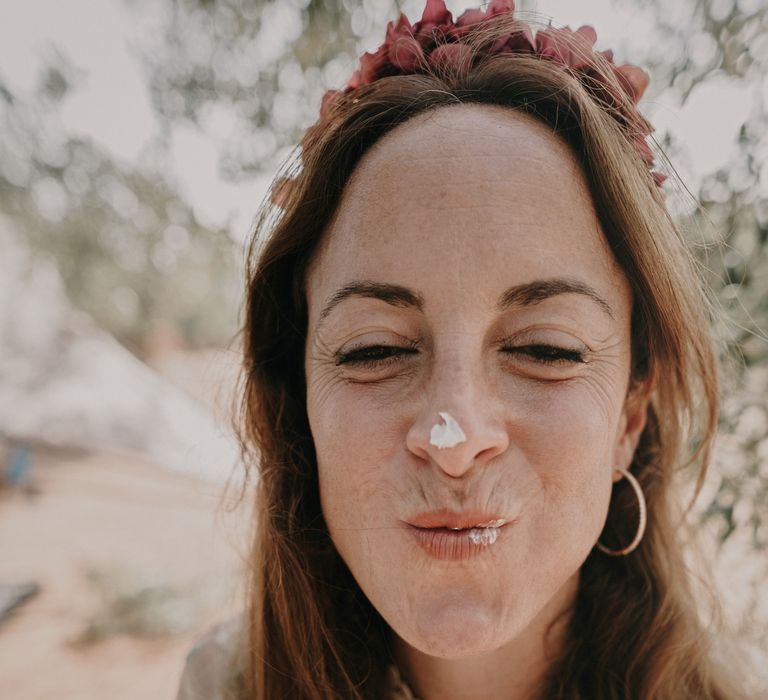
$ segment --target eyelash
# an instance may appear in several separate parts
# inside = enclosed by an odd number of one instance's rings
[[[379,368],[399,361],[400,357],[405,354],[414,354],[419,351],[413,346],[404,347],[377,345],[372,345],[353,349],[346,353],[339,355],[336,362],[337,366],[347,364],[365,368]],[[566,363],[586,363],[584,355],[581,351],[544,344],[532,344],[523,346],[503,346],[502,350],[511,354],[523,353],[533,358],[537,362],[547,365],[554,365]]]
[[[408,347],[374,345],[355,348],[347,353],[339,354],[336,363],[337,366],[348,364],[358,367],[370,368],[383,367],[398,361],[400,356],[404,354],[415,354],[419,351],[414,346]],[[381,351],[388,353],[382,356]]]
[[[585,363],[584,353],[578,350],[545,344],[532,344],[524,346],[504,346],[502,349],[512,354],[523,351],[523,353],[533,357],[539,362],[546,364],[579,363]],[[531,352],[534,350],[538,352]]]

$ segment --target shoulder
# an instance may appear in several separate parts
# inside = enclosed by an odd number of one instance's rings
[[[238,615],[217,623],[208,628],[195,642],[186,656],[176,700],[225,700],[229,689],[233,689],[239,667],[240,655],[243,649],[242,641],[244,630],[244,621],[242,615]]]

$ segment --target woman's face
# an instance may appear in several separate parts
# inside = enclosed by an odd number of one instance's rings
[[[630,363],[631,288],[607,246],[580,168],[566,146],[534,119],[500,107],[459,105],[416,117],[387,135],[360,161],[307,275],[309,322],[305,358],[308,415],[317,455],[322,508],[334,544],[365,594],[400,638],[425,653],[446,658],[468,656],[501,647],[573,596],[580,568],[602,531],[617,467],[628,467],[645,419],[645,399],[627,398]],[[470,537],[469,533],[427,533],[410,525],[419,514],[439,510],[470,514],[479,525],[483,514],[508,521],[493,537]],[[444,423],[438,412],[451,414],[466,438],[449,448],[430,438],[433,426]]]

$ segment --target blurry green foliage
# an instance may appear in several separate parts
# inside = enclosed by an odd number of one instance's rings
[[[132,170],[118,164],[89,141],[69,137],[54,128],[57,106],[69,86],[68,72],[64,63],[44,72],[38,92],[26,101],[15,99],[10,90],[0,85],[0,210],[36,252],[55,258],[70,300],[139,354],[151,325],[159,319],[174,320],[188,343],[194,346],[219,344],[235,333],[241,288],[241,252],[224,230],[210,230],[197,221],[192,211],[160,173]]]

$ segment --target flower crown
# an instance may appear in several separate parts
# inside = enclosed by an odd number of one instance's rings
[[[524,54],[537,56],[560,65],[584,84],[592,95],[597,94],[608,110],[629,133],[629,138],[649,170],[656,185],[661,186],[667,176],[654,170],[654,156],[646,138],[655,130],[636,107],[649,82],[648,73],[632,64],[615,65],[612,50],[595,52],[593,48],[597,38],[594,28],[586,25],[577,29],[546,27],[535,34],[527,24],[521,29],[500,38],[482,50],[483,54]],[[474,26],[493,16],[515,12],[514,0],[490,0],[487,9],[468,9],[454,21],[443,0],[426,0],[426,5],[420,20],[413,25],[402,12],[396,23],[388,22],[385,41],[374,53],[366,52],[360,59],[360,63],[343,90],[329,90],[323,95],[319,120],[305,134],[301,145],[306,146],[310,137],[323,123],[337,102],[349,93],[387,76],[423,73],[427,71],[466,67],[475,57],[475,49],[462,40]],[[279,204],[285,201],[292,180],[281,179],[273,192],[273,200]],[[605,62],[595,61],[595,53],[606,59],[610,75],[604,69]]]

